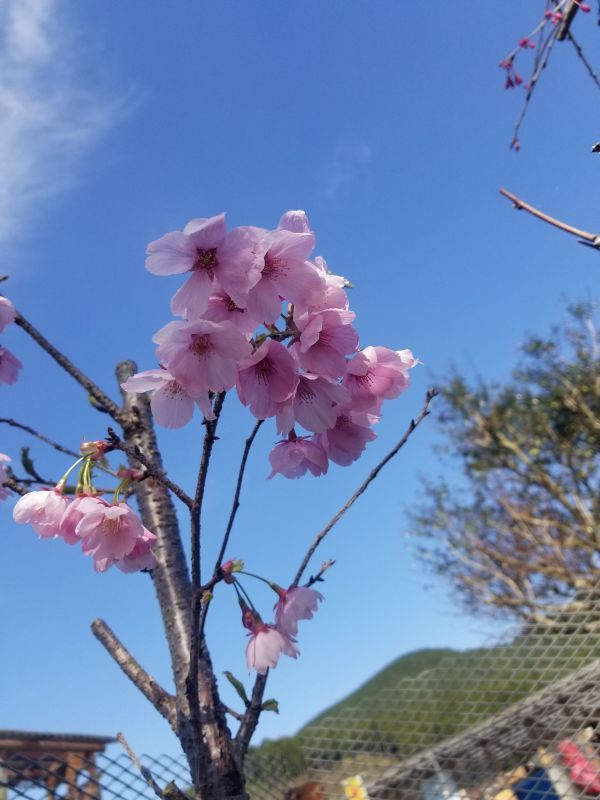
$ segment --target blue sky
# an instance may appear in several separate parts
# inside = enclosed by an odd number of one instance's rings
[[[151,335],[169,319],[168,301],[178,281],[155,278],[143,270],[145,244],[191,219],[227,210],[231,224],[273,225],[288,208],[306,208],[329,266],[350,278],[361,343],[411,348],[423,360],[406,395],[386,407],[378,439],[352,469],[333,468],[326,478],[267,482],[267,454],[276,436],[267,424],[253,453],[231,553],[245,559],[249,568],[285,584],[313,536],[403,431],[435,375],[441,380],[451,365],[492,378],[508,374],[525,331],[545,331],[564,316],[564,299],[597,296],[599,255],[515,211],[496,193],[500,184],[581,227],[597,231],[598,159],[589,149],[598,138],[597,110],[600,100],[567,44],[558,46],[532,106],[518,155],[507,149],[522,94],[505,92],[498,62],[536,23],[543,3],[509,0],[500,7],[470,0],[457,4],[303,0],[302,4],[277,0],[148,3],[58,2],[51,0],[4,0],[0,5],[0,269],[12,277],[5,290],[24,314],[115,397],[114,364],[132,357],[144,368],[155,366]],[[91,618],[103,616],[151,673],[169,685],[169,665],[150,582],[145,576],[94,575],[89,559],[58,542],[40,542],[31,530],[13,525],[9,503],[1,509],[0,614],[4,650],[0,665],[0,727],[110,734],[122,729],[137,750],[155,753],[177,749],[169,730],[112,663],[88,631]],[[288,734],[403,652],[426,646],[472,647],[501,630],[461,615],[445,588],[423,572],[411,554],[406,510],[423,498],[419,475],[436,475],[442,468],[432,449],[439,436],[431,419],[327,540],[316,560],[337,558],[323,589],[327,599],[316,618],[300,627],[301,660],[281,662],[267,692],[280,700],[281,714],[265,716],[258,737]],[[103,437],[107,420],[89,408],[77,388],[15,328],[2,339],[25,363],[19,384],[2,388],[1,411],[75,448],[82,437]],[[233,491],[232,474],[253,421],[232,397],[227,406],[206,502],[207,550],[216,548]],[[245,678],[244,639],[234,598],[220,590],[207,626],[217,666]],[[190,489],[201,444],[201,428],[162,434],[165,458],[174,478]],[[30,445],[40,471],[58,475],[68,464],[24,435],[2,428],[0,450],[17,457],[20,445]],[[594,50],[597,33],[593,17],[580,15],[574,32]],[[272,599],[257,592],[266,608]]]

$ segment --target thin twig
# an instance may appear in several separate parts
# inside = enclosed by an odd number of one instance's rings
[[[528,83],[524,103],[518,118],[515,124],[511,146],[512,149],[519,149],[519,134],[521,126],[524,120],[536,86],[542,73],[545,69],[548,63],[552,49],[557,39],[557,31],[555,28],[548,36],[536,54],[536,60],[533,73]]]
[[[575,236],[591,246],[596,248],[600,248],[600,235],[591,233],[574,227],[548,215],[531,205],[525,202],[515,195],[501,187],[498,192],[513,202],[514,206],[517,210],[523,210],[557,228]]]
[[[164,690],[153,677],[149,675],[118,638],[104,620],[96,619],[91,624],[91,629],[94,635],[103,646],[126,675],[155,708],[169,723],[175,730],[176,724],[176,717],[175,698]]]
[[[323,563],[319,571],[313,576],[311,575],[305,586],[309,587],[318,582],[322,582],[324,573],[329,569],[335,564],[335,560],[331,559]]]
[[[80,458],[81,454],[62,445],[56,442],[43,434],[40,433],[30,426],[9,418],[0,418],[0,424],[5,424],[22,430],[26,432],[60,452],[75,458],[76,459]]]
[[[223,707],[224,711],[235,719],[241,722],[243,718],[243,714],[240,713],[231,708],[230,707],[223,704]]]
[[[430,389],[427,393],[421,410],[418,416],[412,420],[404,434],[394,447],[379,463],[344,505],[338,511],[329,522],[315,537],[298,569],[291,586],[297,586],[313,554],[326,536],[348,510],[365,491],[381,470],[402,448],[406,443],[410,436],[428,414],[431,401],[439,392],[435,389]]]
[[[600,76],[597,74],[585,55],[582,47],[569,31],[568,34],[568,38],[574,46],[577,55],[584,65],[594,83],[600,88]]]
[[[214,420],[205,420],[205,432],[202,455],[199,469],[194,498],[190,507],[191,537],[191,573],[192,595],[191,614],[192,627],[189,670],[186,682],[191,724],[194,729],[199,730],[201,721],[198,666],[200,651],[200,618],[202,599],[201,574],[201,521],[203,500],[212,450],[217,437],[216,432],[226,393],[222,392],[216,396],[213,407]]]
[[[32,325],[18,312],[14,322],[20,327],[72,377],[80,384],[102,409],[106,411],[115,421],[122,423],[126,421],[126,416],[116,403],[112,400],[89,378],[60,351],[53,345]]]
[[[149,476],[165,486],[189,508],[191,509],[194,501],[180,486],[169,479],[163,469],[158,467],[136,446],[131,446],[121,439],[112,428],[108,428],[108,439],[111,448],[118,450],[133,458],[144,466]]]
[[[249,705],[244,715],[235,738],[239,753],[242,759],[246,752],[259,720],[264,692],[268,678],[269,670],[267,670],[264,675],[257,675],[255,681]]]
[[[132,749],[122,733],[118,733],[116,738],[125,750],[133,763],[140,773],[147,784],[161,800],[164,800],[164,794],[156,782],[150,770],[142,764],[139,758]]]
[[[264,420],[258,420],[255,425],[250,435],[246,440],[244,449],[239,469],[235,492],[232,506],[227,526],[216,562],[215,571],[220,567],[228,544],[231,532],[240,503],[240,497],[242,488],[245,469],[251,447],[258,432]]]
[[[41,441],[47,444],[56,450],[75,459],[79,459],[81,454],[56,442],[43,434],[40,433],[30,426],[9,418],[0,418],[0,424],[6,424],[10,426],[24,431]],[[94,467],[114,477],[118,477],[115,471],[96,462]],[[43,484],[48,482],[41,481]]]

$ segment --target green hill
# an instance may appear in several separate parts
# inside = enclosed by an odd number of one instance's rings
[[[431,648],[418,650],[401,656],[377,673],[352,693],[337,703],[329,707],[308,723],[297,733],[301,735],[313,726],[320,724],[327,717],[336,716],[346,708],[352,707],[359,703],[367,702],[386,688],[395,687],[402,679],[415,677],[425,671],[433,668],[445,658],[457,654],[454,650],[446,648]]]

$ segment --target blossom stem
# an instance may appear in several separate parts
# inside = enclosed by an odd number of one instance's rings
[[[243,586],[238,580],[234,578],[233,583],[235,589],[239,599],[245,599],[248,603],[252,611],[256,614],[259,614],[251,599],[248,593]]]
[[[265,578],[256,574],[242,570],[238,570],[238,574],[249,576],[261,581],[266,584],[275,591],[278,591],[274,588],[274,584],[272,582]]]

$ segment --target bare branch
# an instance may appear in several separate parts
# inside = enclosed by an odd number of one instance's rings
[[[238,474],[235,492],[231,511],[221,547],[216,562],[214,571],[216,573],[222,562],[229,540],[231,532],[240,503],[240,497],[246,465],[251,447],[258,432],[264,420],[258,420],[255,425],[250,435],[246,440]]]
[[[217,438],[216,432],[226,393],[222,392],[216,396],[213,407],[215,420],[205,420],[205,433],[201,460],[194,498],[190,507],[191,529],[191,569],[192,603],[191,615],[192,631],[189,671],[186,683],[190,713],[190,721],[193,727],[199,729],[201,722],[201,715],[199,689],[200,624],[202,600],[201,577],[201,513],[212,449]]]
[[[6,487],[13,491],[21,496],[27,494],[29,490],[13,477],[9,476],[2,482],[2,487]]]
[[[313,576],[311,575],[305,586],[309,587],[318,582],[322,582],[324,573],[329,569],[335,564],[335,560],[331,559],[324,562],[321,567],[319,571]]]
[[[20,327],[72,377],[79,383],[96,402],[102,408],[116,421],[122,424],[125,420],[125,415],[122,409],[111,399],[89,378],[60,351],[53,345],[32,325],[18,312],[14,322]]]
[[[149,458],[143,453],[139,447],[129,444],[120,438],[112,428],[108,428],[108,438],[111,447],[124,453],[144,466],[149,476],[153,478],[167,488],[190,509],[193,505],[193,500],[180,486],[169,479],[163,469],[155,464],[153,460]]]
[[[247,750],[252,737],[258,724],[260,716],[263,697],[266,686],[268,675],[268,671],[263,675],[257,675],[254,685],[249,705],[243,716],[240,726],[236,735],[236,742],[240,759],[242,760]]]
[[[104,620],[98,618],[92,622],[91,627],[93,634],[104,647],[125,674],[163,717],[167,720],[173,729],[176,730],[176,721],[175,698],[166,692],[153,677],[148,674],[120,641]]]
[[[292,586],[297,586],[312,556],[322,541],[341,518],[364,492],[386,464],[395,456],[406,443],[413,432],[429,413],[429,407],[432,400],[439,392],[435,389],[430,389],[427,393],[421,410],[418,416],[410,421],[409,427],[396,445],[379,463],[344,505],[332,518],[329,522],[315,537],[296,573]]]
[[[568,34],[568,38],[574,46],[577,55],[582,62],[593,82],[600,88],[600,76],[598,75],[585,55],[583,49],[577,40],[573,36],[569,30]]]
[[[548,215],[531,205],[525,202],[504,188],[500,188],[498,192],[513,202],[514,206],[517,210],[524,210],[536,217],[559,229],[576,236],[584,243],[599,250],[600,248],[600,234],[596,234],[581,230]]]
[[[62,453],[78,459],[81,454],[58,443],[27,425],[18,422],[9,418],[0,418],[0,424],[5,424],[23,430],[41,441],[47,444],[56,450]]]

